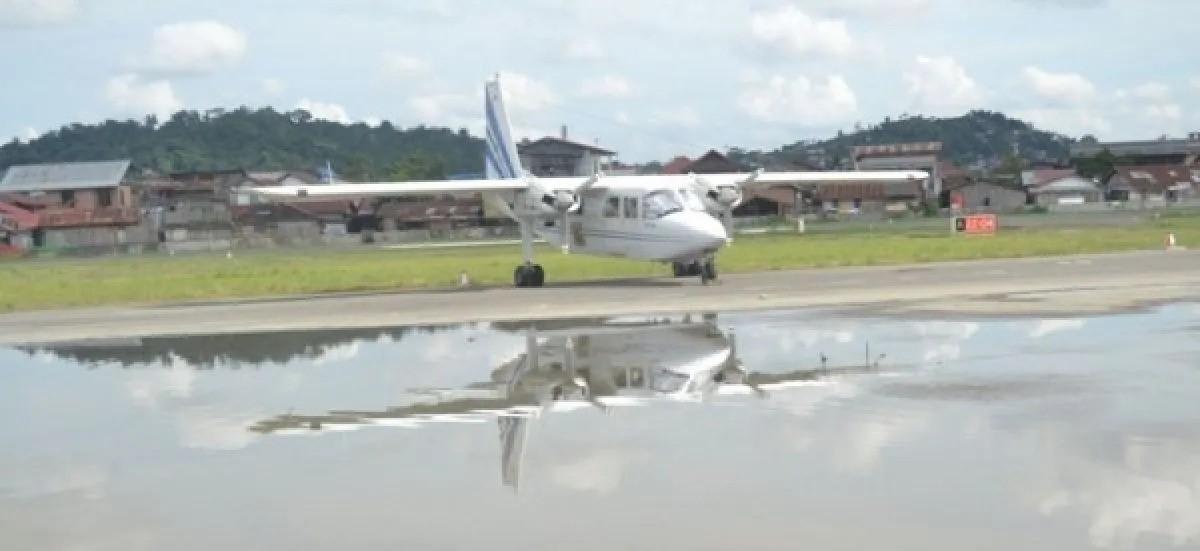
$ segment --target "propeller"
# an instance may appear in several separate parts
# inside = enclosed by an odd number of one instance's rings
[[[714,185],[709,181],[693,174],[693,179],[707,189],[705,195],[707,199],[716,206],[717,217],[725,228],[728,243],[733,242],[733,223],[732,210],[742,201],[741,184]],[[746,180],[749,182],[756,178],[758,173]]]
[[[564,254],[568,253],[570,248],[569,231],[569,214],[573,208],[577,207],[578,203],[577,195],[573,192],[569,190],[558,190],[551,193],[545,193],[543,197],[543,203],[544,203],[558,213],[558,222],[560,229],[561,249]]]

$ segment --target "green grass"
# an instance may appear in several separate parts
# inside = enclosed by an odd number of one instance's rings
[[[466,270],[475,284],[511,284],[513,268],[519,259],[519,247],[508,245],[467,248],[424,250],[309,250],[239,251],[231,260],[222,255],[128,257],[79,260],[0,260],[0,312],[45,309],[351,291],[455,287],[460,271]],[[913,231],[902,234],[879,233],[832,235],[802,235],[774,234],[741,237],[718,256],[721,273],[841,266],[889,265],[935,261],[1040,256],[1162,248],[1166,231],[1175,231],[1179,245],[1200,246],[1200,217],[1165,218],[1131,227],[1047,228],[1008,230],[991,237],[950,236],[947,231]],[[538,247],[538,260],[546,269],[549,281],[561,281],[668,275],[669,269],[659,264],[564,254],[546,247]]]

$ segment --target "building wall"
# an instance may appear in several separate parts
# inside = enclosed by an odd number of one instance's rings
[[[930,176],[929,188],[927,190],[927,196],[932,198],[940,196],[943,187],[937,155],[914,155],[911,156],[869,157],[856,161],[855,166],[856,170],[924,170],[929,172]]]
[[[1085,203],[1093,203],[1102,201],[1102,193],[1098,190],[1065,190],[1061,191],[1053,190],[1049,190],[1035,194],[1037,205],[1044,206],[1060,205],[1063,199],[1069,199],[1081,197]]]
[[[70,228],[42,230],[42,246],[50,248],[72,247],[115,246],[124,242],[125,232],[118,228],[104,227],[93,227],[91,228]]]
[[[963,208],[967,210],[978,210],[976,209],[999,211],[1017,210],[1027,204],[1027,195],[1023,192],[991,184],[972,184],[956,190],[963,195]]]

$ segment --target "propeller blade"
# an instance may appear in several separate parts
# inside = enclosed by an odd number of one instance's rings
[[[734,237],[734,229],[733,224],[732,209],[723,209],[720,214],[720,219],[726,231],[726,240],[727,244],[732,244]]]
[[[561,229],[560,227],[561,235],[561,249],[563,254],[568,254],[570,251],[570,241],[569,220],[569,216],[567,212],[564,212],[561,217],[560,221]]]

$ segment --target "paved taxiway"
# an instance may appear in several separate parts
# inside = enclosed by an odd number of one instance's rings
[[[0,316],[0,345],[87,339],[114,339],[144,336],[335,328],[683,312],[800,308],[817,308],[904,316],[1017,315],[1058,316],[1099,313],[1169,302],[1200,300],[1200,253],[1192,251],[1153,251],[1147,252],[1032,259],[974,261],[887,267],[830,269],[725,275],[717,284],[702,287],[696,278],[627,280],[598,283],[556,283],[541,289],[494,288],[444,291],[330,295],[140,307],[31,312]]]

